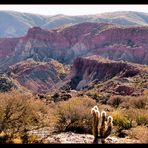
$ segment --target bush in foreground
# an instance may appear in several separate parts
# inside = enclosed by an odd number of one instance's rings
[[[130,131],[131,135],[130,133],[130,138],[138,139],[140,142],[141,143],[146,143],[147,145],[148,141],[148,128],[144,126],[138,126],[136,127],[131,129],[131,133]]]
[[[44,104],[41,100],[37,99],[35,99],[30,95],[26,95],[21,93],[17,91],[12,91],[8,93],[1,93],[0,96],[0,133],[4,133],[6,140],[9,144],[10,139],[14,139],[17,134],[19,136],[17,137],[22,137],[22,141],[23,143],[27,143],[23,137],[27,136],[27,132],[33,129],[40,128],[46,126],[48,126],[50,123],[49,109]]]
[[[84,133],[82,132],[88,133],[92,133],[92,117],[90,113],[90,108],[91,108],[96,104],[95,101],[87,97],[75,97],[77,98],[72,98],[67,101],[64,101],[58,102],[55,108],[56,115],[58,119],[58,121],[56,124],[56,131],[58,132],[67,131],[71,131],[79,133]]]

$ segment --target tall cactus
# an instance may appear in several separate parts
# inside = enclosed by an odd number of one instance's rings
[[[94,106],[91,110],[92,115],[93,113],[93,131],[94,139],[93,143],[98,143],[99,138],[103,144],[105,143],[105,139],[110,135],[113,127],[112,120],[113,122],[113,118],[110,116],[109,115],[107,119],[106,114],[105,110],[104,112],[103,110],[100,115],[100,112],[97,106]],[[100,124],[100,128],[99,127]],[[99,122],[100,120],[100,123]]]
[[[97,106],[94,106],[91,111],[91,112],[93,115],[93,131],[94,139],[94,143],[98,143],[98,126],[100,117],[100,113]]]

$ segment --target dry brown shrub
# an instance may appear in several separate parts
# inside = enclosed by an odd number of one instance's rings
[[[136,127],[131,129],[130,136],[130,138],[134,138],[140,141],[140,143],[148,143],[148,127],[142,126],[138,126]]]
[[[107,101],[107,105],[108,104],[116,108],[119,107],[120,104],[124,101],[125,101],[125,97],[123,96],[117,95],[119,96],[111,96],[109,100]]]
[[[146,95],[148,98],[148,89],[145,89],[143,93],[145,97]]]
[[[99,104],[101,103],[98,104],[100,111],[104,111],[108,113],[115,111],[114,110],[114,108],[112,106],[104,104]]]
[[[27,131],[40,128],[46,126],[52,126],[53,124],[51,119],[53,119],[53,116],[51,112],[51,109],[46,106],[41,100],[37,99],[36,99],[31,95],[21,93],[17,91],[12,91],[8,93],[0,93],[0,132],[4,131],[3,132],[7,135],[8,133],[12,136],[8,136],[13,138],[16,133],[26,134],[28,132]]]
[[[72,98],[67,101],[62,101],[57,104],[55,109],[56,113],[57,118],[58,116],[58,121],[56,125],[56,128],[57,132],[66,131],[71,131],[80,133],[84,132],[87,133],[91,133],[92,131],[92,117],[90,112],[90,108],[91,108],[96,104],[95,101],[87,97],[75,97],[77,98]]]
[[[116,108],[121,107],[119,108],[124,108],[128,109],[131,108],[146,109],[148,105],[148,97],[146,96],[135,96],[137,97],[133,96],[122,96],[119,95],[115,96],[111,96],[110,98],[107,102],[107,104],[108,104]]]
[[[148,110],[143,109],[139,109],[131,108],[127,110],[126,110],[125,114],[128,118],[134,125],[132,126],[141,125],[148,125]]]
[[[146,96],[139,96],[137,97],[131,97],[129,101],[129,104],[134,108],[142,109],[143,107],[143,109],[146,108],[147,104],[148,106],[148,97]]]

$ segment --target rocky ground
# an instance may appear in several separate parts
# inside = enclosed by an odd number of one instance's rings
[[[51,136],[46,139],[48,143],[71,143],[75,144],[79,143],[86,144],[92,144],[94,137],[93,135],[87,134],[78,134],[70,132],[66,132],[68,133],[62,133],[54,135]],[[109,143],[115,144],[113,143],[139,143],[139,141],[137,140],[135,140],[127,138],[121,138],[113,137],[109,137],[106,139],[106,143],[110,144]]]
[[[43,129],[41,130],[40,130],[32,132],[33,133],[37,135],[42,139],[42,138],[44,139],[44,143],[51,144],[92,144],[94,139],[94,136],[90,134],[79,134],[71,132],[60,133],[58,134],[53,134],[48,136],[49,132],[48,133],[48,129]],[[106,139],[106,143],[109,144],[127,144],[125,143],[131,144],[136,143],[140,143],[140,141],[135,139],[131,139],[128,137],[124,138],[114,137],[116,136],[111,136],[110,138],[110,136]]]

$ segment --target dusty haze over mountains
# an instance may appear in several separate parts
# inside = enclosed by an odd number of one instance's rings
[[[25,35],[29,28],[36,26],[40,27],[44,29],[51,29],[63,26],[64,25],[71,25],[86,22],[106,23],[110,23],[122,25],[127,26],[139,26],[137,25],[143,26],[147,26],[148,24],[148,13],[129,11],[123,11],[98,14],[94,15],[86,15],[74,16],[70,16],[62,14],[51,16],[50,14],[49,16],[39,15],[27,13],[21,13],[13,11],[0,11],[0,18],[1,22],[0,29],[0,37],[17,37]]]

